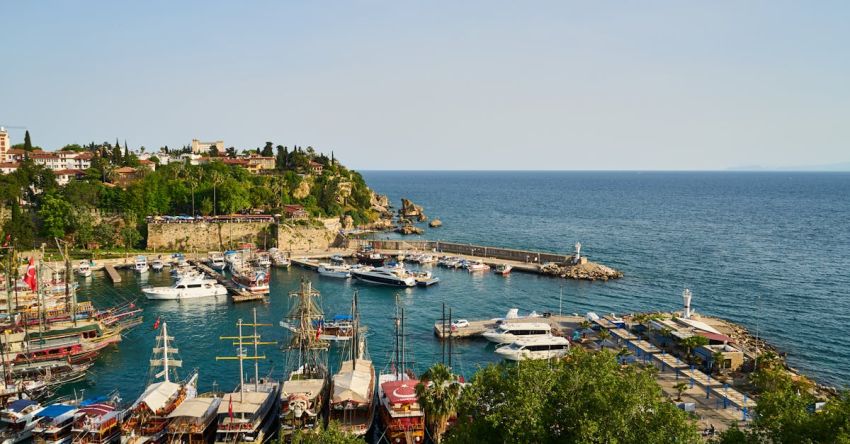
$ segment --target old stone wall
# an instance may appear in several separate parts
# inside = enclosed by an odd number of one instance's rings
[[[343,242],[337,232],[326,228],[282,224],[278,226],[277,235],[278,248],[284,251],[291,252],[325,250],[331,247],[339,246]]]
[[[270,248],[275,246],[275,224],[271,222],[188,222],[184,223],[152,223],[148,225],[147,250],[185,251],[200,251],[223,250],[237,247],[240,243],[252,243],[261,248],[265,247]]]

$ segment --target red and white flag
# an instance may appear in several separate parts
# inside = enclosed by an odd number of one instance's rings
[[[38,287],[37,279],[36,274],[36,269],[34,263],[34,258],[30,256],[29,262],[23,282],[27,284],[32,291],[36,291]]]
[[[316,331],[316,340],[319,340],[323,331],[323,320],[320,320],[318,323]]]
[[[233,404],[232,402],[233,394],[230,394],[230,396],[228,408],[228,415],[231,420],[231,423],[233,420]]]

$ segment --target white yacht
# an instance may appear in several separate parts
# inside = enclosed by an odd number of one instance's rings
[[[221,252],[215,251],[211,251],[213,252],[209,252],[209,259],[210,267],[215,270],[220,272],[223,271],[226,266],[225,256]]]
[[[82,260],[79,264],[77,271],[80,276],[85,277],[90,277],[92,274],[91,266],[90,261],[86,260]]]
[[[550,324],[545,322],[506,322],[498,325],[494,328],[484,332],[483,337],[492,342],[503,344],[511,343],[517,339],[535,337],[547,337],[552,336]]]
[[[154,260],[153,260],[150,265],[152,271],[158,272],[163,270],[164,266],[164,262],[160,259],[158,258]]]
[[[481,261],[472,261],[474,262],[469,262],[467,266],[466,267],[469,272],[481,271],[485,271],[490,269],[489,265],[485,264]]]
[[[189,299],[213,296],[227,296],[227,289],[216,281],[208,278],[202,275],[191,275],[179,279],[176,283],[169,287],[148,287],[141,289],[147,299],[156,300],[178,300]]]
[[[534,359],[544,359],[559,358],[565,356],[569,351],[569,342],[566,338],[557,336],[549,336],[547,337],[530,337],[519,339],[510,344],[499,347],[495,350],[495,353],[508,360],[516,361]]]
[[[416,279],[408,275],[404,269],[400,269],[380,267],[370,269],[366,268],[356,269],[352,269],[351,273],[354,278],[365,282],[384,285],[407,287],[412,287],[416,285]]]
[[[149,268],[146,256],[141,255],[136,257],[134,267],[134,272],[141,274],[149,272]]]
[[[28,440],[32,437],[34,428],[39,420],[35,416],[43,407],[35,401],[24,399],[12,401],[0,413],[0,425],[2,425],[2,429],[0,429],[0,441],[4,444],[14,444]]]
[[[346,279],[351,277],[351,267],[347,265],[334,265],[327,263],[320,263],[318,269],[318,273],[323,276],[330,277]]]

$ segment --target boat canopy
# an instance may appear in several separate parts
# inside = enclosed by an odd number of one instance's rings
[[[384,382],[381,387],[385,395],[391,404],[409,404],[417,401],[415,390],[415,386],[418,384],[419,380],[405,379],[407,380]]]
[[[55,404],[48,406],[38,412],[36,416],[42,417],[51,418],[56,418],[69,412],[77,410],[76,407],[71,406],[62,404]]]
[[[140,402],[146,404],[151,411],[155,412],[164,407],[167,403],[180,389],[180,385],[176,383],[168,381],[164,381],[152,384],[151,384],[142,395],[140,398]]]
[[[321,379],[301,379],[299,380],[288,380],[284,382],[282,392],[283,396],[288,396],[292,394],[301,393],[306,394],[310,399],[321,393],[325,384],[325,380]]]
[[[171,413],[167,416],[170,418],[184,417],[189,418],[203,418],[208,416],[212,413],[216,412],[219,407],[221,399],[219,398],[193,398],[184,401]]]
[[[19,399],[21,400],[16,400],[12,402],[8,405],[6,409],[13,412],[19,412],[30,406],[38,404],[36,402],[31,400],[25,399]]]
[[[84,406],[79,409],[80,412],[85,414],[88,416],[96,417],[103,416],[115,411],[115,407],[111,404],[99,403],[95,403]]]
[[[108,397],[104,396],[98,396],[98,397],[86,399],[80,402],[80,406],[85,406],[107,402],[109,400]]]
[[[356,362],[356,368],[352,369],[352,361],[347,361],[343,362],[339,373],[333,376],[333,392],[331,402],[336,403],[351,401],[359,403],[367,403],[371,401],[370,385],[374,375],[374,370],[371,361],[359,359]]]
[[[353,320],[353,317],[349,314],[338,314],[333,317],[333,321],[349,321]]]
[[[218,414],[228,414],[232,408],[232,413],[241,413],[254,414],[258,412],[264,402],[271,394],[268,392],[245,391],[244,393],[237,392],[225,394],[222,399],[218,409]]]

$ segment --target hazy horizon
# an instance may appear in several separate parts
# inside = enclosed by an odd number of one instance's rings
[[[482,2],[397,3],[374,1],[351,3],[298,3],[150,2],[135,4],[94,1],[85,3],[17,2],[5,6],[3,38],[6,62],[1,70],[0,126],[27,126],[34,144],[53,151],[66,144],[120,140],[152,150],[189,144],[191,139],[218,140],[241,149],[259,147],[266,141],[289,146],[313,146],[360,170],[500,170],[601,171],[850,170],[850,84],[850,62],[845,47],[850,38],[850,4],[739,3],[685,4],[674,2],[628,5],[545,2],[526,4]],[[11,128],[12,143],[22,142],[24,130]]]

